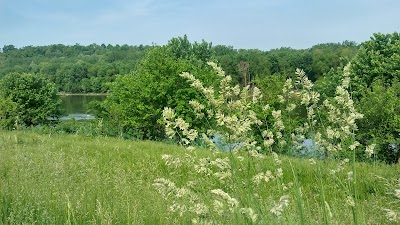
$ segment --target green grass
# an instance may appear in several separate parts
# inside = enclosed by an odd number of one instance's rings
[[[145,141],[133,141],[102,137],[84,137],[77,135],[43,135],[26,131],[0,131],[0,224],[187,224],[190,220],[190,216],[178,216],[167,213],[170,202],[164,200],[153,186],[155,178],[165,177],[179,184],[184,184],[188,181],[197,178],[185,167],[174,170],[166,166],[161,158],[161,154],[177,154],[183,156],[186,150],[174,145]],[[324,224],[324,209],[321,205],[321,188],[323,188],[325,201],[329,204],[332,216],[327,215],[330,224],[351,224],[353,220],[351,208],[345,204],[348,189],[346,181],[347,172],[351,170],[351,165],[346,165],[343,171],[338,173],[337,177],[330,175],[331,169],[337,168],[338,162],[332,161],[317,161],[317,165],[310,165],[309,160],[282,157],[284,174],[282,182],[287,183],[294,181],[293,172],[296,176],[301,194],[305,224]],[[385,213],[382,209],[398,206],[394,197],[391,193],[394,181],[399,177],[399,165],[393,165],[357,163],[356,167],[357,171],[357,201],[359,224],[387,224]],[[268,211],[260,212],[266,224],[300,224],[300,218],[296,200],[296,188],[289,189],[290,204],[282,220],[274,219]],[[274,188],[280,182],[275,182],[260,192],[265,198],[277,201],[282,194]],[[253,205],[251,193],[240,185],[234,193],[244,195],[240,200],[247,205]],[[209,183],[205,180],[196,190],[199,195],[206,197],[210,187],[216,187],[217,183]],[[274,160],[268,157],[254,162],[257,168],[270,168]],[[226,223],[246,223],[245,220],[226,217]],[[213,157],[205,150],[198,150],[197,155]],[[267,203],[258,209],[268,209],[271,203]],[[246,177],[236,177],[235,180],[244,180]]]

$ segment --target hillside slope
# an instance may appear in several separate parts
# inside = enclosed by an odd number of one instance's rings
[[[125,140],[104,137],[91,138],[74,135],[42,135],[27,131],[0,131],[0,224],[147,224],[188,224],[192,218],[192,214],[169,214],[168,210],[173,203],[164,200],[153,185],[155,178],[167,178],[181,185],[188,181],[197,179],[203,182],[193,189],[199,196],[207,197],[208,188],[218,184],[213,181],[207,183],[209,179],[203,179],[200,175],[192,174],[187,166],[175,167],[167,166],[161,156],[167,154],[176,154],[183,158],[190,154],[194,157],[214,157],[208,151],[199,149],[192,153],[174,145],[161,143]],[[281,157],[284,175],[281,181],[289,185],[293,180],[293,173],[297,175],[302,194],[302,203],[307,224],[321,224],[324,219],[323,208],[320,207],[321,187],[323,187],[326,203],[329,209],[328,218],[334,224],[348,224],[352,222],[351,209],[345,203],[347,194],[338,182],[331,175],[331,170],[338,167],[338,162],[325,161],[312,165],[308,159],[300,159]],[[358,175],[359,212],[362,224],[385,224],[389,222],[383,209],[399,207],[398,201],[391,193],[399,176],[399,166],[359,163],[357,167]],[[299,224],[299,212],[296,201],[296,190],[288,185],[290,201],[282,219],[286,223]],[[273,188],[280,182],[274,182],[258,193],[273,202],[279,200],[280,193]],[[267,210],[263,212],[258,212],[258,218],[265,218],[258,223],[282,223]],[[252,222],[247,220],[226,214],[224,219],[227,224],[231,223],[242,224]],[[258,167],[267,168],[275,162],[271,156],[254,162]],[[241,203],[251,205],[257,202],[256,198],[248,198],[250,190],[243,188],[240,193],[247,195],[247,202],[240,198]],[[337,176],[345,181],[350,167],[345,164]],[[271,207],[267,202],[258,209]],[[218,157],[229,157],[228,153],[223,153]],[[243,180],[247,178],[238,176],[234,180]]]

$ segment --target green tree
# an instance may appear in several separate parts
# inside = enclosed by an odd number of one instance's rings
[[[105,91],[103,87],[88,88],[80,84],[84,79],[95,80],[97,85],[98,81],[105,82],[109,82],[114,80],[116,74],[126,74],[133,70],[151,47],[147,46],[130,46],[126,45],[120,46],[111,46],[108,48],[104,45],[100,45],[93,44],[86,46],[79,45],[69,46],[65,46],[60,45],[40,46],[29,46],[18,48],[11,45],[4,46],[4,52],[0,52],[0,78],[11,72],[26,73],[40,73],[46,76],[57,85],[59,91],[66,92]]]
[[[351,75],[353,79],[352,94],[358,101],[358,106],[364,115],[363,120],[360,120],[358,125],[360,129],[359,135],[361,142],[374,142],[378,144],[378,157],[389,162],[394,162],[399,159],[400,151],[400,107],[400,98],[399,94],[400,87],[399,83],[400,77],[400,38],[399,33],[390,34],[374,34],[369,41],[362,43],[358,53],[353,60],[351,66]]]
[[[356,55],[358,48],[357,43],[349,41],[345,41],[342,43],[333,43],[319,44],[314,46],[309,50],[311,54],[312,58],[311,64],[312,68],[310,76],[317,80],[326,73],[328,73],[332,68],[343,67],[348,64],[349,61]]]
[[[278,95],[282,95],[282,88],[285,82],[286,78],[287,77],[282,75],[276,74],[272,74],[274,75],[266,76],[257,76],[255,80],[255,83],[257,87],[259,87],[264,97],[265,103],[277,108],[279,105],[280,99],[279,101]]]
[[[322,101],[329,98],[333,98],[335,95],[337,85],[340,84],[341,80],[343,77],[343,67],[337,67],[336,69],[332,68],[328,72],[324,74],[316,80],[315,85],[314,87],[316,91],[321,94]]]
[[[8,116],[6,117],[25,126],[29,126],[41,124],[45,124],[49,122],[48,117],[57,117],[61,114],[59,110],[60,102],[55,85],[52,83],[42,75],[35,75],[27,73],[10,73],[0,80],[0,98],[3,98],[2,104],[4,104],[12,102],[11,106],[0,114]],[[11,122],[7,122],[8,126]]]
[[[363,95],[365,87],[369,87],[377,77],[386,83],[390,83],[395,78],[400,81],[400,38],[399,33],[396,32],[392,34],[388,34],[374,33],[370,41],[363,42],[355,58],[352,60],[351,71],[353,82],[352,92],[355,97],[359,98]]]
[[[111,86],[110,94],[104,104],[110,122],[121,128],[123,132],[133,132],[140,137],[152,139],[160,138],[164,138],[164,130],[163,125],[159,123],[162,113],[163,108],[167,106],[174,106],[181,115],[186,115],[192,112],[191,108],[188,101],[196,97],[202,98],[185,80],[179,76],[182,72],[189,71],[200,75],[204,82],[208,84],[212,83],[211,77],[212,70],[204,65],[209,54],[207,53],[208,45],[204,43],[200,44],[191,44],[186,36],[172,39],[167,45],[159,47],[154,47],[140,64],[137,70],[129,74],[117,77]],[[201,124],[200,120],[190,122]]]
[[[6,53],[17,49],[15,47],[14,45],[4,45],[4,47],[2,49],[3,53]]]
[[[364,118],[359,121],[359,138],[363,143],[374,142],[378,144],[376,154],[380,159],[390,163],[396,163],[400,157],[400,82],[396,79],[392,80],[392,85],[385,84],[381,79],[377,79],[371,84],[371,88],[367,89],[366,88],[365,97],[361,99],[358,105],[360,111],[364,114]]]

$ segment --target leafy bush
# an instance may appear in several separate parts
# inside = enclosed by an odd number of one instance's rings
[[[17,104],[8,98],[0,98],[0,128],[3,129],[11,129],[15,126],[18,121],[17,112],[18,114],[17,108]]]
[[[12,102],[8,108],[5,108],[2,114],[7,114],[5,117],[7,118],[6,127],[10,128],[10,124],[15,123],[25,126],[29,126],[41,124],[46,124],[50,122],[49,118],[57,118],[60,114],[59,108],[60,104],[55,85],[52,83],[42,75],[37,74],[17,73],[10,73],[1,79],[0,84],[0,97],[6,100],[2,100],[3,104],[7,102]]]
[[[396,32],[392,34],[385,34],[377,33],[373,35],[369,41],[362,43],[360,48],[352,63],[350,70],[352,81],[351,94],[358,100],[357,104],[359,109],[365,113],[364,119],[357,122],[360,128],[359,135],[360,142],[364,144],[368,142],[376,142],[378,151],[377,157],[391,163],[397,162],[400,156],[400,107],[399,85],[400,75],[400,34]]]
[[[387,34],[375,33],[370,40],[362,43],[358,52],[352,61],[352,64],[350,70],[353,81],[353,89],[352,93],[357,97],[363,96],[363,87],[369,87],[377,77],[386,83],[390,83],[394,79],[400,80],[400,34],[396,32],[392,34]]]
[[[155,47],[149,52],[136,71],[122,76],[117,77],[116,81],[112,83],[110,93],[103,106],[105,112],[101,113],[112,126],[120,127],[124,132],[133,131],[146,139],[161,139],[165,138],[163,126],[159,123],[162,113],[162,109],[168,105],[172,106],[178,110],[183,115],[190,115],[192,112],[188,104],[189,100],[195,98],[201,98],[201,95],[194,90],[186,83],[184,79],[177,75],[184,71],[192,71],[197,73],[205,83],[212,84],[213,80],[211,75],[211,70],[205,66],[205,61],[210,55],[210,46],[206,43],[197,44],[199,43],[192,44],[185,38],[173,38],[167,45],[160,47]],[[194,125],[203,123],[199,120],[193,121]],[[192,118],[188,116],[187,119]]]
[[[380,79],[376,79],[371,85],[371,88],[366,89],[365,93],[365,97],[361,99],[358,105],[360,109],[364,114],[364,118],[359,121],[359,138],[362,143],[374,143],[378,144],[376,155],[379,159],[383,160],[389,163],[397,163],[400,158],[400,82],[396,79],[392,80],[392,85],[386,84]]]

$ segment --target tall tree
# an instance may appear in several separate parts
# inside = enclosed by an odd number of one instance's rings
[[[167,106],[172,106],[183,115],[193,112],[188,102],[195,97],[200,97],[196,91],[192,89],[185,79],[179,76],[183,72],[187,71],[193,73],[200,74],[200,78],[208,84],[212,83],[211,75],[211,70],[205,66],[209,49],[206,44],[191,44],[186,37],[171,39],[167,45],[156,47],[151,50],[140,64],[137,70],[129,74],[117,77],[116,81],[112,83],[110,93],[104,105],[111,122],[122,128],[124,132],[133,132],[143,138],[155,139],[164,137],[164,132],[163,125],[158,122],[161,117],[163,108]],[[201,121],[191,121],[195,125],[202,122]]]
[[[387,34],[375,33],[371,39],[361,44],[361,46],[351,65],[351,71],[355,84],[353,88],[353,93],[355,97],[359,97],[363,95],[363,87],[370,87],[375,78],[379,78],[385,83],[390,83],[395,78],[400,81],[400,38],[399,33],[395,32],[392,34]]]
[[[17,49],[16,48],[14,45],[5,45],[2,49],[3,53],[6,53]]]
[[[362,142],[375,141],[378,145],[378,157],[389,162],[394,162],[398,160],[400,156],[400,89],[399,81],[400,79],[400,40],[399,33],[395,33],[391,34],[374,34],[369,41],[362,43],[359,51],[352,62],[351,67],[351,74],[353,79],[352,94],[359,100],[358,106],[365,115],[363,119],[359,121],[360,137]]]

